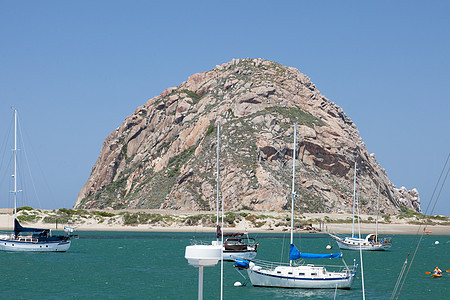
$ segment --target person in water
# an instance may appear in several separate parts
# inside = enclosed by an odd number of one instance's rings
[[[433,272],[433,274],[439,274],[439,276],[442,272],[437,266]]]

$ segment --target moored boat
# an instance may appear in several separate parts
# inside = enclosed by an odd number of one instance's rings
[[[14,109],[14,147],[13,151],[14,161],[14,172],[12,176],[14,181],[14,190],[12,191],[14,199],[14,232],[11,234],[4,234],[0,235],[0,250],[4,251],[23,252],[65,252],[70,248],[71,242],[71,232],[73,232],[73,228],[69,227],[65,228],[67,235],[61,235],[53,236],[51,229],[29,228],[21,226],[17,217],[17,194],[22,191],[18,189],[17,180],[17,120],[18,116],[17,109]]]
[[[296,149],[296,137],[297,127],[295,123],[294,130],[293,165],[292,188],[291,213],[291,232],[289,264],[285,263],[260,261],[237,261],[235,265],[238,269],[246,269],[250,280],[253,286],[266,287],[298,288],[319,289],[350,289],[355,276],[357,267],[356,261],[352,269],[349,268],[343,259],[342,259],[343,265],[336,266],[314,265],[316,264],[305,263],[305,259],[343,258],[341,253],[316,254],[300,252],[295,246],[293,242],[294,214],[294,200],[297,196],[295,192],[295,171]]]

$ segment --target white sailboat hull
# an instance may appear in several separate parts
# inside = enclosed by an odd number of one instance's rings
[[[293,288],[318,289],[333,289],[337,288],[342,289],[350,289],[355,273],[353,272],[327,272],[324,267],[319,267],[299,266],[295,267],[281,266],[274,269],[264,269],[250,262],[250,266],[247,270],[250,280],[253,286],[270,287]]]
[[[359,244],[357,245],[351,245],[338,241],[336,241],[340,249],[347,250],[355,250],[359,251],[361,247],[362,252],[363,251],[381,251],[389,249],[391,246],[391,244],[376,244],[364,245],[364,244],[360,246]]]
[[[328,234],[337,242],[339,248],[345,250],[352,250],[359,251],[360,249],[363,251],[379,251],[388,250],[392,245],[391,241],[381,241],[383,242],[377,241],[369,240],[369,238],[372,234],[367,236],[366,239],[352,238],[351,237],[343,238],[336,236],[332,234]]]
[[[65,241],[45,242],[24,242],[8,240],[0,240],[0,251],[25,252],[65,252],[70,248],[71,242],[70,240]]]

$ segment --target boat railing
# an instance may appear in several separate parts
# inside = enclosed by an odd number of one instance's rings
[[[293,267],[304,266],[309,266],[324,267],[326,268],[328,272],[347,273],[351,273],[351,271],[346,265],[342,265],[326,264],[327,265],[322,264],[315,266],[317,265],[311,264],[309,263],[304,260],[297,260],[299,261],[294,261],[292,265]],[[255,263],[255,265],[262,267],[263,269],[274,270],[276,267],[283,266],[289,267],[291,265],[287,262],[273,262],[255,259],[251,261]]]
[[[190,239],[190,244],[193,245],[210,245],[211,243],[211,241],[203,240],[194,239]]]
[[[335,272],[342,273],[351,272],[351,271],[345,263],[345,261],[344,260],[344,265],[340,264],[339,265],[335,264],[321,264],[316,267],[324,267],[326,268],[328,272]],[[307,262],[304,260],[299,260],[294,263],[295,266],[300,266],[305,265],[316,266],[313,264],[311,264]]]
[[[262,267],[262,268],[272,270],[280,266],[289,266],[289,263],[279,262],[264,261],[264,260],[255,259],[251,261],[255,263],[255,265]]]
[[[36,238],[31,237],[33,236],[18,236],[15,240],[19,242],[25,242],[38,243],[38,239]]]

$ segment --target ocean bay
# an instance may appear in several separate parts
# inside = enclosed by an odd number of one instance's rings
[[[124,232],[78,232],[80,239],[74,241],[69,251],[65,253],[20,253],[0,252],[0,258],[4,269],[0,281],[7,299],[58,299],[77,298],[114,299],[123,298],[172,299],[197,299],[198,270],[188,264],[184,256],[185,247],[190,244],[191,239],[210,240],[214,238],[213,233]],[[430,297],[445,297],[450,294],[449,285],[450,273],[444,273],[443,278],[433,279],[424,273],[438,266],[444,271],[450,269],[450,236],[426,235],[423,239],[400,295],[400,299],[424,299]],[[363,261],[366,295],[367,299],[389,299],[407,254],[410,250],[412,242],[419,237],[409,235],[395,235],[391,250],[382,252],[363,252]],[[334,297],[335,290],[306,290],[252,287],[250,283],[243,287],[233,287],[236,281],[244,282],[243,278],[234,270],[231,263],[224,263],[224,299],[249,299],[256,297],[263,299],[289,299],[293,298],[330,299]],[[260,243],[257,259],[266,260],[286,260],[288,256],[289,234],[259,233],[251,235]],[[299,237],[296,233],[296,243],[301,251],[323,253],[330,252],[324,248],[329,244],[333,246],[332,251],[339,252],[337,246],[326,234],[303,234]],[[204,299],[220,299],[220,264],[204,269]],[[337,290],[336,299],[362,299],[361,282],[361,269],[358,267],[357,276],[351,290]],[[359,251],[343,251],[345,262],[351,266],[354,258],[359,262]],[[330,260],[326,260],[325,264],[337,264]],[[411,260],[415,247],[414,243],[409,260]]]

